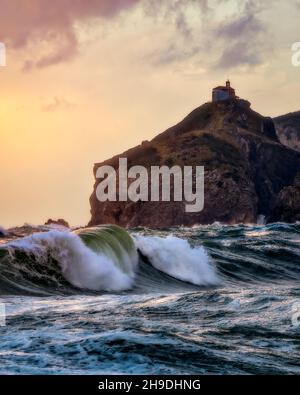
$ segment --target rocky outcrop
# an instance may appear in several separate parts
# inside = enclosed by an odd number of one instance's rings
[[[300,111],[298,112],[290,113],[273,119],[276,127],[276,131],[281,143],[285,145],[290,148],[300,152]]]
[[[68,222],[63,219],[54,220],[52,219],[48,219],[45,223],[45,225],[57,225],[62,226],[68,228],[70,227],[68,223]]]
[[[300,174],[299,172],[293,185],[285,187],[280,191],[276,198],[274,202],[273,207],[271,214],[270,221],[275,222],[291,222],[300,221]]]
[[[90,225],[105,223],[113,223],[130,227],[142,226],[157,227],[167,227],[179,225],[208,224],[217,221],[230,224],[256,222],[258,216],[263,215],[268,219],[274,218],[273,210],[280,210],[277,200],[281,191],[293,185],[296,175],[300,170],[300,154],[282,145],[278,139],[272,119],[264,117],[251,109],[249,104],[243,100],[232,99],[223,102],[207,103],[197,108],[179,123],[160,134],[153,139],[112,158],[94,166],[94,176],[101,165],[110,165],[118,169],[119,158],[127,158],[129,167],[133,165],[141,165],[150,170],[151,166],[205,166],[205,192],[204,209],[196,213],[185,213],[185,202],[130,202],[100,202],[95,195],[99,180],[96,179],[93,193],[90,198],[91,210]],[[290,220],[295,220],[291,215]]]

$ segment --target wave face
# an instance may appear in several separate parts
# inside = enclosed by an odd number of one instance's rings
[[[73,232],[57,230],[34,234],[8,243],[2,246],[0,253],[0,262],[1,272],[0,277],[1,293],[16,294],[48,294],[56,293],[71,294],[84,291],[95,291],[118,292],[128,290],[135,286],[142,291],[141,283],[145,283],[144,276],[153,277],[158,281],[163,282],[161,274],[149,269],[142,260],[138,268],[138,249],[142,252],[148,263],[161,272],[174,278],[165,278],[166,283],[172,282],[176,288],[176,279],[199,285],[213,285],[217,283],[217,277],[206,253],[202,247],[192,248],[186,241],[176,237],[150,237],[138,235],[133,239],[127,231],[115,225],[104,225],[96,227],[83,229]]]

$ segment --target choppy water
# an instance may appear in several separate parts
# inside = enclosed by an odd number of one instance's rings
[[[0,284],[1,300],[6,306],[6,326],[0,327],[0,373],[45,374],[97,374],[116,373],[151,374],[300,374],[300,225],[273,224],[265,226],[205,226],[159,230],[135,229],[130,232],[135,235],[135,243],[146,258],[137,265],[135,276],[123,262],[120,267],[127,277],[118,277],[118,292],[114,280],[115,271],[107,261],[100,271],[94,260],[73,236],[52,233],[21,240],[9,260],[4,255],[0,260]],[[78,289],[78,282],[87,259],[93,276],[84,278],[85,289]],[[101,289],[95,290],[95,280],[102,274]]]

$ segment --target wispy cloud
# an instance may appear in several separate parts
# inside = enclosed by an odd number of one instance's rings
[[[252,67],[262,64],[272,49],[272,43],[268,36],[268,33],[264,24],[260,18],[260,14],[268,4],[268,1],[262,3],[259,1],[247,0],[244,4],[244,8],[237,14],[220,24],[215,30],[212,35],[213,39],[219,43],[223,43],[223,49],[217,61],[213,66],[216,69],[228,69],[241,66]]]
[[[249,68],[262,64],[272,49],[272,43],[264,22],[261,18],[261,13],[270,5],[270,0],[262,1],[247,0],[232,2],[225,0],[217,0],[213,2],[201,1],[183,0],[178,2],[177,7],[169,9],[165,16],[170,24],[173,23],[174,33],[167,43],[163,43],[150,54],[150,61],[155,65],[163,66],[182,63],[191,61],[205,69],[224,70],[242,66]],[[222,14],[223,7],[235,3],[232,14]],[[192,21],[189,13],[192,9],[194,17]]]

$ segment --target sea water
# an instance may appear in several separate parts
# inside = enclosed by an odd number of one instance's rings
[[[1,319],[0,374],[149,374],[300,374],[300,285],[300,224],[279,224],[224,226],[220,224],[158,230],[141,228],[129,230],[134,246],[124,234],[102,235],[102,242],[87,240],[77,232],[52,230],[4,243],[4,252],[0,250],[0,300],[5,321]]]

